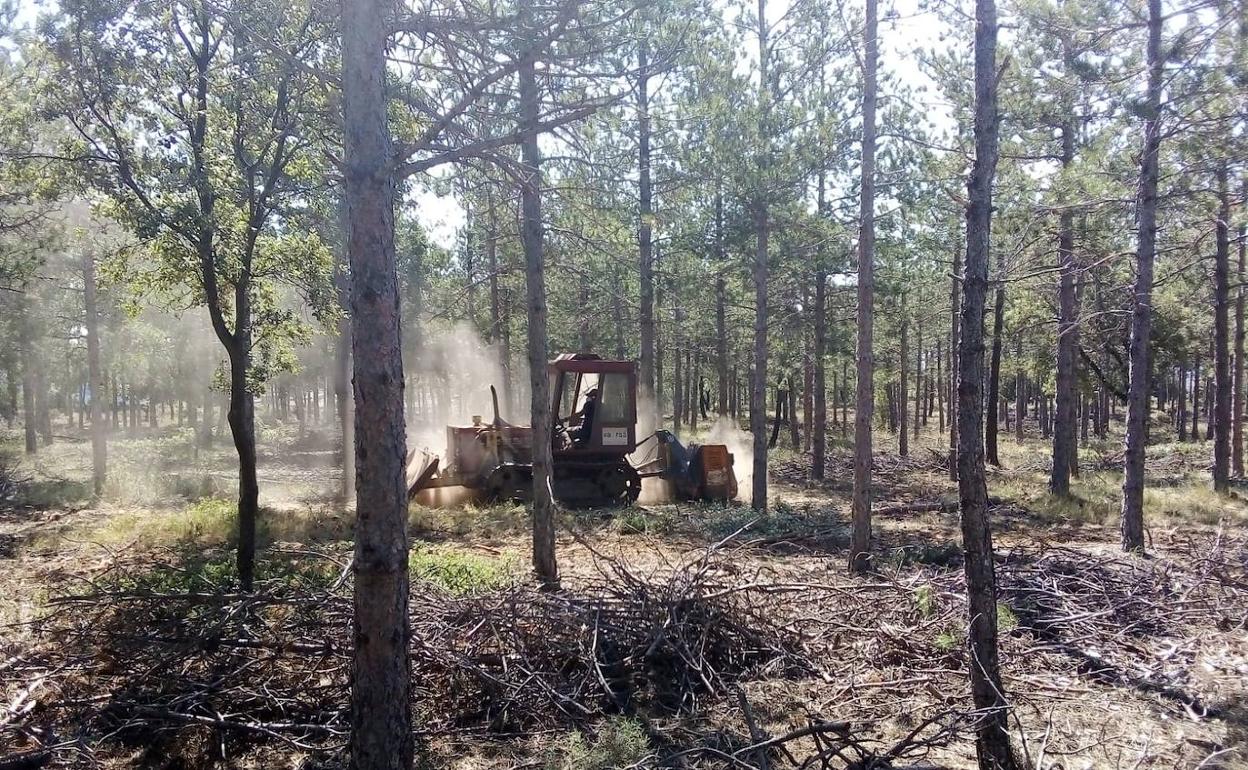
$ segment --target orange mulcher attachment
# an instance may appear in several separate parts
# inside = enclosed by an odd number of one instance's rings
[[[693,448],[695,456],[691,464],[695,469],[700,465],[701,476],[700,480],[701,494],[697,495],[702,499],[726,501],[736,498],[738,491],[733,465],[733,458],[724,444],[708,444]]]

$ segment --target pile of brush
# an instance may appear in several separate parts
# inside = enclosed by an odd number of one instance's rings
[[[724,696],[742,679],[808,676],[813,670],[799,635],[777,627],[776,598],[762,586],[741,584],[723,559],[707,557],[656,576],[640,576],[615,560],[599,560],[597,574],[559,592],[542,591],[529,585],[517,585],[500,593],[456,599],[429,595],[417,596],[413,608],[415,667],[426,695],[421,702],[436,727],[451,729],[482,725],[500,733],[560,723],[579,723],[605,713],[675,714],[695,712],[700,698]]]
[[[91,590],[56,598],[36,630],[43,642],[0,674],[0,696],[21,701],[22,711],[0,724],[0,742],[19,749],[56,746],[67,752],[91,752],[90,746],[64,738],[75,733],[107,735],[119,745],[161,752],[183,751],[198,744],[187,736],[207,734],[208,754],[224,758],[255,744],[277,744],[307,752],[340,750],[348,734],[351,607],[349,579],[332,580],[335,563],[321,584],[287,576],[258,582],[255,592],[242,594],[185,581],[172,567],[166,579],[94,585]],[[778,600],[761,587],[741,584],[729,571],[726,559],[710,553],[657,575],[641,576],[613,560],[599,560],[597,574],[551,592],[523,582],[468,595],[453,595],[427,583],[415,583],[411,602],[412,658],[418,730],[443,735],[493,734],[585,724],[607,713],[692,713],[703,699],[728,695],[735,683],[754,676],[801,676],[812,671],[799,635],[781,630],[770,611]],[[341,554],[326,553],[324,559],[341,561]]]

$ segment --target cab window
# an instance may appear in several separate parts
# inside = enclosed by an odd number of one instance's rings
[[[607,424],[626,425],[632,422],[631,405],[629,398],[629,376],[625,373],[608,373],[600,376],[598,385],[599,391],[599,402],[596,419],[601,424]]]

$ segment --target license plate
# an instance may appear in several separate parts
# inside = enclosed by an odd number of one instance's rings
[[[602,446],[626,446],[629,442],[629,432],[627,428],[602,428],[601,440]]]

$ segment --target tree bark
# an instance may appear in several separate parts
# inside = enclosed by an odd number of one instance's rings
[[[392,155],[385,86],[388,13],[382,0],[342,0],[344,156],[351,299],[357,506],[354,561],[351,767],[355,770],[410,770],[414,751],[411,721],[408,604],[409,598],[405,421],[400,305],[395,259],[394,206],[396,192],[391,170]]]
[[[851,540],[848,558],[850,571],[861,572],[869,568],[871,540],[872,420],[874,399],[873,312],[875,237],[874,221],[877,73],[878,45],[878,0],[865,0],[863,83],[863,119],[859,221],[857,307],[857,386],[855,426]]]
[[[519,69],[520,105],[524,136],[521,147],[522,161],[522,217],[528,311],[528,361],[530,370],[533,484],[532,503],[533,531],[533,567],[538,578],[546,588],[558,588],[559,580],[555,549],[554,503],[552,487],[551,402],[548,383],[547,310],[544,271],[544,237],[541,204],[541,156],[538,140],[539,96],[533,52],[525,52]],[[643,233],[648,236],[647,213],[643,210]],[[648,138],[644,155],[648,166]],[[648,170],[645,185],[648,206]],[[648,252],[642,260],[648,262]]]
[[[769,448],[775,445],[775,438],[768,440],[766,430],[765,400],[767,385],[767,349],[768,253],[769,227],[765,203],[760,203],[755,216],[756,238],[756,248],[752,271],[755,288],[755,309],[752,382],[750,409],[751,431],[753,435],[752,499],[751,503],[754,510],[763,511],[767,510],[767,473]],[[778,395],[776,431],[779,429],[779,412],[783,408]]]
[[[1130,552],[1144,552],[1143,501],[1145,474],[1145,452],[1149,411],[1149,341],[1151,329],[1152,294],[1157,226],[1156,220],[1159,171],[1161,92],[1164,61],[1161,49],[1162,7],[1161,0],[1147,0],[1149,10],[1147,48],[1148,74],[1145,109],[1146,118],[1138,188],[1137,213],[1138,229],[1136,259],[1136,278],[1132,298],[1132,311],[1129,347],[1129,377],[1124,456],[1123,495],[1121,517],[1121,537],[1123,549]]]
[[[1200,441],[1199,419],[1201,408],[1201,357],[1199,353],[1195,357],[1192,373],[1191,433],[1190,440],[1196,444]]]
[[[1074,241],[1073,214],[1068,210],[1060,214],[1058,253],[1060,274],[1059,295],[1059,318],[1056,351],[1056,406],[1053,429],[1052,469],[1048,488],[1052,494],[1065,497],[1070,495],[1070,478],[1071,456],[1074,451],[1075,421],[1075,353],[1077,341],[1075,282],[1076,265],[1073,250]],[[1070,167],[1074,158],[1074,123],[1068,122],[1062,126],[1063,150],[1063,167]]]
[[[641,409],[651,409],[655,418],[653,422],[657,426],[660,409],[658,405],[655,365],[656,340],[654,306],[654,260],[652,250],[652,226],[651,133],[648,86],[649,80],[649,57],[648,42],[644,34],[638,42],[637,101],[639,181],[639,219],[638,228],[640,295],[639,315],[640,335],[640,369]]]
[[[1016,345],[1017,358],[1020,368],[1016,376],[1015,409],[1015,437],[1017,442],[1021,443],[1024,438],[1024,422],[1026,403],[1026,377],[1021,367],[1021,363],[1023,358],[1022,339],[1020,334]]]
[[[1244,478],[1243,435],[1245,371],[1245,300],[1243,283],[1245,279],[1245,250],[1247,246],[1241,224],[1236,275],[1235,306],[1233,391],[1232,401],[1231,472],[1235,478]]]
[[[1230,202],[1226,162],[1216,172],[1219,198],[1220,203],[1215,225],[1214,308],[1215,382],[1214,415],[1212,423],[1214,431],[1213,466],[1212,473],[1214,490],[1221,493],[1229,493],[1231,434],[1232,383],[1230,361],[1229,316],[1230,289],[1229,282],[1230,248],[1229,239]]]
[[[20,352],[22,375],[23,425],[26,454],[37,454],[39,445],[37,431],[38,418],[35,400],[36,384],[35,364],[36,354],[33,348],[34,342],[33,326],[30,314],[30,301],[26,292],[22,292],[19,299],[21,310],[21,316],[19,320]]]
[[[105,381],[100,360],[100,347],[95,256],[88,251],[83,256],[84,306],[85,324],[87,335],[87,356],[92,450],[93,488],[96,496],[103,494],[107,471],[107,430],[104,419],[102,398],[105,391]]]
[[[950,439],[948,455],[948,463],[950,479],[956,482],[958,471],[956,457],[958,443],[957,396],[957,381],[959,369],[958,359],[959,351],[960,319],[961,309],[960,305],[961,257],[960,244],[955,247],[953,256],[951,282],[951,328],[949,354],[949,429]]]
[[[1004,291],[1005,273],[1004,253],[998,249],[996,255],[996,271],[997,269],[993,319],[993,339],[989,371],[987,403],[992,405],[985,427],[985,445],[986,461],[995,466],[1000,467],[998,448],[998,411],[996,406],[1001,400],[1000,385],[1000,374],[1004,325],[1005,289]]]
[[[817,248],[816,258],[814,310],[813,395],[813,423],[811,471],[811,479],[822,480],[825,476],[828,413],[826,395],[827,299],[827,287],[826,250],[822,240]],[[825,212],[825,173],[821,170],[819,175],[817,193],[817,212],[822,217]]]
[[[248,386],[247,377],[251,360],[251,340],[249,315],[244,306],[236,308],[237,329],[235,333],[237,341],[229,350],[230,386],[229,408],[227,418],[239,463],[239,534],[236,553],[240,585],[244,591],[251,591],[254,579],[257,521],[259,516],[254,397]]]
[[[915,376],[914,402],[915,408],[912,429],[914,439],[917,443],[920,431],[920,427],[923,416],[923,407],[925,392],[925,388],[922,323],[915,323],[916,335]]]
[[[958,480],[969,617],[970,680],[974,705],[983,715],[978,723],[976,746],[980,770],[1012,770],[1017,766],[1009,738],[1009,711],[999,670],[996,584],[983,452],[984,401],[983,396],[984,316],[988,274],[993,180],[997,159],[997,89],[996,48],[997,26],[995,0],[977,0],[975,47],[975,156],[968,185],[966,264],[959,350],[958,405]],[[996,401],[989,401],[989,408],[996,410]]]
[[[1175,415],[1177,438],[1179,442],[1187,442],[1187,383],[1188,373],[1185,366],[1180,365],[1178,375]]]
[[[716,260],[719,266],[716,276],[715,289],[716,339],[716,357],[718,384],[718,397],[717,410],[719,415],[726,415],[729,410],[729,371],[726,317],[726,280],[724,275],[726,258],[723,229],[724,225],[723,196],[719,181],[717,180],[715,203],[715,238]]]
[[[800,450],[800,429],[798,420],[796,415],[797,403],[797,395],[796,384],[791,374],[788,378],[789,388],[787,394],[788,398],[787,413],[790,431],[790,440],[791,448],[796,452]]]
[[[908,346],[908,319],[903,317],[900,327],[899,376],[898,391],[894,410],[897,416],[898,430],[898,451],[900,456],[905,457],[909,454],[907,409],[908,411],[908,373],[907,369],[909,353]]]
[[[51,420],[51,408],[49,402],[48,384],[43,361],[40,356],[35,355],[33,362],[34,380],[34,387],[35,419],[37,430],[41,437],[44,446],[48,446],[54,443]]]
[[[356,501],[356,454],[354,444],[354,428],[355,406],[351,391],[352,360],[351,355],[352,338],[351,319],[351,292],[347,256],[344,249],[340,249],[335,272],[336,289],[343,312],[337,324],[337,336],[335,350],[334,384],[340,433],[341,470],[342,474],[339,496],[347,506]]]
[[[1239,243],[1236,282],[1235,353],[1234,386],[1232,427],[1232,472],[1238,478],[1243,478],[1244,474],[1243,443],[1245,351],[1245,338],[1248,333],[1245,328],[1245,282],[1248,256],[1248,224],[1241,223],[1238,237]],[[1243,199],[1248,206],[1248,182],[1245,182]],[[1241,26],[1241,32],[1248,29],[1248,21]]]
[[[753,435],[752,506],[754,510],[765,511],[768,505],[768,449],[766,432],[765,399],[767,385],[769,248],[770,222],[766,185],[760,181],[753,207],[756,241],[752,272],[755,292],[754,349],[753,385],[751,395],[751,430]],[[763,144],[758,160],[759,177],[765,177],[770,167],[769,146],[770,80],[769,67],[770,55],[766,14],[766,0],[757,0],[757,37],[759,61],[759,134]]]

